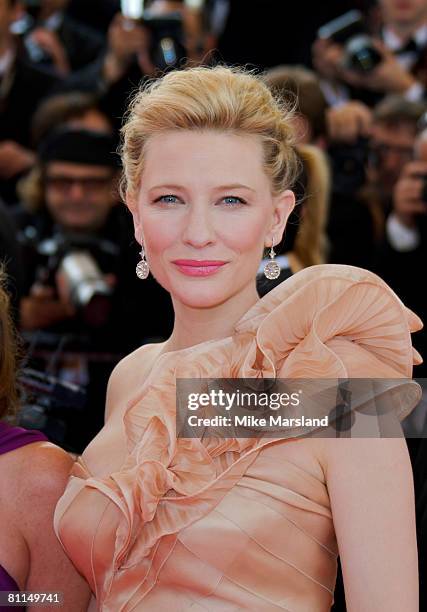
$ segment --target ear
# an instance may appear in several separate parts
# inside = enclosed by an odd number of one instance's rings
[[[274,239],[274,244],[277,245],[282,240],[283,234],[288,218],[295,206],[295,196],[292,190],[287,190],[274,198],[274,209],[271,226],[265,238],[266,242],[266,246],[271,246]]]
[[[140,244],[142,235],[142,229],[140,216],[138,204],[135,195],[128,191],[126,193],[125,202],[132,215],[133,219],[134,229],[134,233],[136,241]]]

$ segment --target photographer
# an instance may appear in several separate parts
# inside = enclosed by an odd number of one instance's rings
[[[404,165],[399,178],[393,191],[392,210],[387,220],[384,239],[377,252],[376,270],[390,285],[394,290],[399,291],[405,300],[420,312],[422,317],[427,315],[427,310],[424,293],[420,290],[419,279],[419,266],[426,261],[427,251],[427,130],[423,130],[417,138],[414,149],[415,159]],[[419,334],[414,344],[417,349],[422,355],[426,355],[427,347],[427,336],[425,327]],[[427,375],[427,369],[425,361],[415,369],[414,375],[420,377]]]
[[[375,253],[378,245],[383,241],[386,221],[392,206],[393,190],[404,164],[412,159],[418,121],[426,109],[425,104],[410,102],[399,96],[391,96],[386,98],[375,107],[371,118],[367,117],[367,121],[355,121],[346,132],[342,128],[343,120],[336,121],[337,117],[344,109],[335,108],[333,116],[328,116],[329,129],[331,130],[331,118],[335,121],[334,133],[341,138],[341,142],[331,143],[329,151],[331,157],[333,173],[333,190],[328,227],[328,235],[331,243],[330,262],[355,265],[372,269],[374,265]]]
[[[48,72],[31,64],[19,44],[18,40],[10,31],[11,24],[16,20],[19,14],[19,0],[0,0],[0,196],[6,204],[16,203],[16,181],[34,164],[34,153],[30,148],[30,128],[31,118],[40,101],[48,95],[58,80],[55,76]]]
[[[344,42],[335,42],[334,38],[318,38],[313,47],[313,64],[324,79],[324,89],[330,104],[334,105],[353,98],[361,100],[372,106],[384,95],[393,93],[403,95],[409,100],[422,100],[427,82],[427,0],[409,0],[403,3],[398,0],[379,0],[381,15],[381,23],[379,29],[372,24],[370,36],[365,36],[364,40],[345,46]],[[358,68],[348,57],[354,52],[359,53],[360,64]]]
[[[97,58],[103,49],[104,43],[102,35],[83,24],[76,21],[65,13],[70,0],[24,0],[23,4],[27,11],[16,26],[22,34],[25,48],[31,62],[37,65],[42,65],[50,68],[61,77],[65,77],[71,72],[82,68]]]
[[[187,54],[184,43],[183,21],[177,16],[149,14],[144,13],[144,20],[125,17],[122,13],[117,13],[108,29],[106,50],[98,59],[85,68],[70,76],[58,91],[72,91],[76,90],[88,92],[98,95],[107,114],[115,120],[117,129],[119,129],[129,95],[142,79],[153,77],[169,67],[167,62],[171,61],[170,67],[183,66]],[[162,40],[168,45],[173,39],[173,49],[168,56],[168,51],[162,49]]]
[[[66,426],[65,438],[53,440],[75,451],[81,451],[102,426],[106,383],[112,369],[121,356],[153,337],[164,337],[171,327],[171,306],[164,293],[153,279],[142,287],[134,273],[138,251],[132,249],[133,235],[128,214],[125,208],[117,205],[116,186],[118,176],[117,159],[111,152],[116,146],[110,135],[84,130],[61,129],[53,132],[40,144],[38,164],[22,187],[24,201],[33,211],[33,215],[21,220],[21,234],[26,254],[27,294],[21,301],[21,326],[35,349],[36,369],[45,369],[49,363],[57,369],[52,373],[61,380],[67,380],[87,389],[87,414],[74,415]],[[140,320],[137,328],[129,322]]]

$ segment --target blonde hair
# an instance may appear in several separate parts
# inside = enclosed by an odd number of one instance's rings
[[[325,263],[327,256],[328,245],[326,235],[326,226],[329,208],[331,184],[330,168],[326,156],[321,149],[312,145],[299,145],[298,151],[303,161],[307,177],[307,182],[303,217],[300,224],[293,248],[295,254],[304,267]]]
[[[167,131],[178,130],[215,130],[246,135],[260,136],[264,152],[264,168],[271,181],[273,195],[277,195],[292,186],[298,174],[299,166],[294,146],[294,135],[292,126],[293,108],[276,98],[262,81],[262,78],[240,68],[216,67],[196,67],[170,72],[160,79],[148,83],[137,92],[131,103],[125,124],[122,129],[122,141],[121,152],[124,168],[120,193],[124,199],[127,194],[136,195],[143,169],[145,145],[151,136]]]

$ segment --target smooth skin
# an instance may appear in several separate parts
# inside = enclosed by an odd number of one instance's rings
[[[86,610],[89,602],[90,591],[86,582],[78,573],[67,557],[55,535],[53,528],[53,514],[57,502],[64,490],[73,461],[65,451],[47,442],[35,442],[0,456],[0,524],[8,528],[0,530],[0,563],[15,580],[20,589],[37,593],[58,592],[63,594],[64,602],[60,612],[82,612]],[[26,609],[37,611],[52,610],[51,606],[30,606]]]
[[[171,294],[176,314],[175,325],[171,336],[165,343],[144,345],[120,362],[111,376],[107,394],[106,425],[85,451],[82,457],[94,477],[103,477],[120,468],[126,455],[126,442],[123,426],[123,417],[128,401],[137,394],[159,355],[232,334],[234,325],[257,300],[255,276],[264,247],[281,239],[288,216],[294,205],[294,195],[288,190],[276,196],[272,196],[270,180],[263,168],[261,143],[254,137],[210,131],[190,132],[170,132],[152,137],[147,144],[145,163],[138,194],[128,194],[128,204],[134,216],[136,238],[143,242],[152,273]],[[324,478],[328,488],[343,570],[348,612],[354,612],[418,612],[418,583],[414,496],[409,456],[403,439],[307,439],[286,442],[298,446],[296,456],[305,469]],[[178,258],[228,261],[215,275],[201,278],[184,276],[172,262]]]

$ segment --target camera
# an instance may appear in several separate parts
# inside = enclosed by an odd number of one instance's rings
[[[348,144],[334,143],[328,149],[328,153],[330,157],[332,168],[333,183],[335,192],[345,195],[355,194],[366,182],[366,169],[368,164],[372,166],[376,163],[374,156],[369,146],[369,139],[360,136],[356,143]]]
[[[121,0],[121,11],[124,17],[130,19],[137,20],[149,30],[151,37],[150,55],[153,62],[156,67],[163,71],[178,67],[183,61],[187,55],[184,43],[184,35],[182,17],[179,12],[173,12],[163,16],[151,14],[149,10],[144,10],[144,4],[143,0]]]
[[[345,50],[344,63],[344,67],[363,73],[370,73],[382,60],[382,54],[376,49],[370,36],[368,35],[362,13],[357,10],[352,10],[322,26],[317,32],[318,38],[325,39],[344,45]]]
[[[36,27],[41,7],[41,0],[24,0],[23,4],[26,12],[16,21],[11,25],[11,32],[16,35],[22,38],[25,50],[32,63],[50,65],[52,61],[51,56],[34,41],[31,36],[32,31]],[[55,29],[46,24],[43,26],[48,29]]]
[[[27,367],[20,372],[19,379],[21,394],[21,407],[18,417],[18,424],[22,427],[43,431],[52,442],[61,446],[72,453],[78,450],[69,435],[69,431],[73,429],[76,419],[82,418],[86,404],[86,392],[83,388],[40,371]]]
[[[31,228],[27,228],[24,237],[20,236],[25,248],[35,251],[35,255],[40,262],[36,272],[36,281],[44,285],[56,286],[57,275],[59,275],[65,291],[83,322],[91,327],[101,327],[107,323],[111,312],[112,304],[113,288],[106,282],[102,268],[109,270],[116,268],[114,262],[119,256],[119,247],[111,242],[92,235],[58,233],[39,242],[35,233],[31,235]]]

